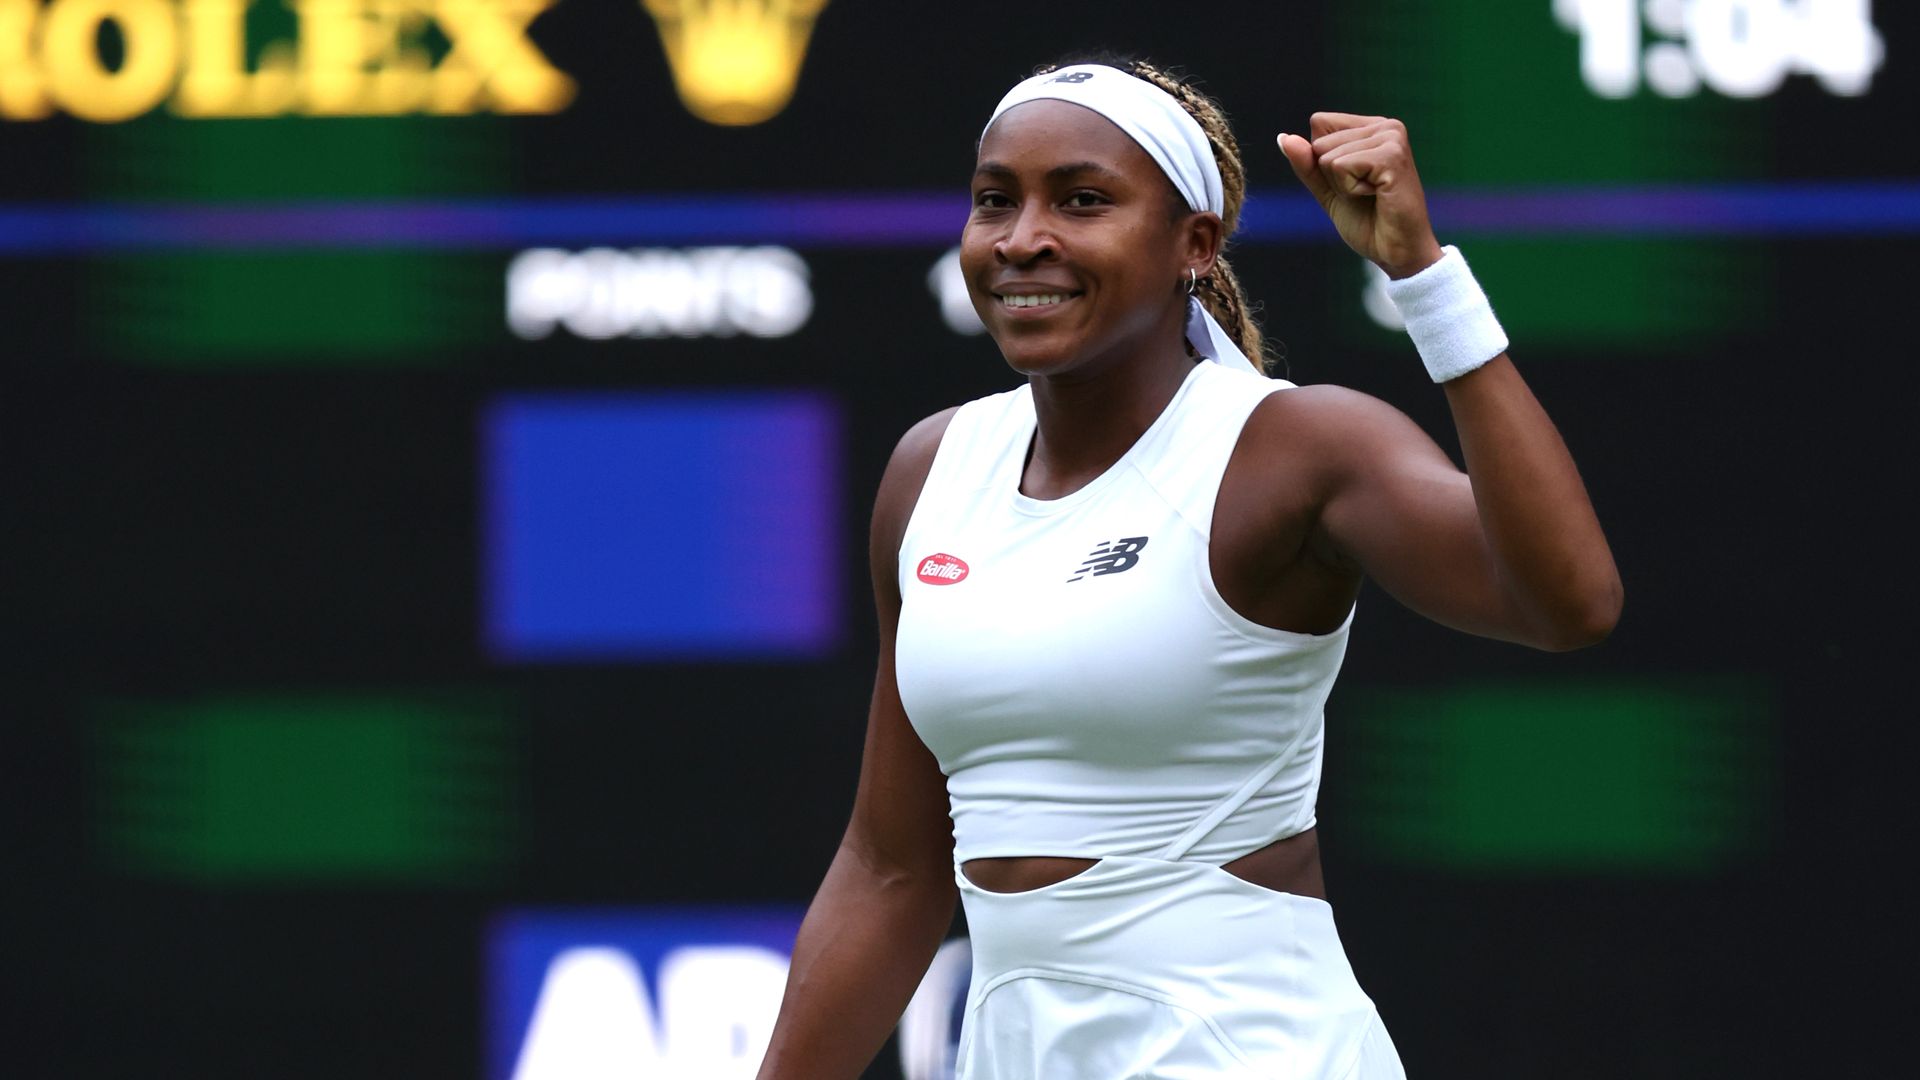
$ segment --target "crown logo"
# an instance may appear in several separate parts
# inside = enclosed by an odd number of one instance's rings
[[[741,126],[760,123],[778,114],[791,101],[816,17],[829,0],[642,0],[643,6],[656,21],[681,101],[694,115],[716,125]]]

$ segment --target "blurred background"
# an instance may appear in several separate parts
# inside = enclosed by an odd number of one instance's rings
[[[1402,407],[1456,454],[1446,410],[1364,267],[1299,192],[1271,137],[1325,108],[1407,120],[1442,239],[1466,250],[1583,470],[1628,586],[1624,622],[1604,646],[1554,657],[1444,631],[1369,589],[1333,702],[1320,822],[1330,889],[1352,960],[1416,1078],[1897,1075],[1914,948],[1894,869],[1912,852],[1914,574],[1903,531],[1915,489],[1912,261],[1920,235],[1920,31],[1912,5],[1846,0],[1364,0],[1335,4],[1102,2],[1004,8],[832,0],[0,0],[0,328],[6,693],[0,748],[0,1072],[9,1077],[723,1078],[752,1075],[794,932],[849,812],[876,646],[863,549],[871,497],[893,442],[916,418],[1015,381],[973,319],[952,265],[976,136],[997,96],[1041,61],[1097,45],[1190,70],[1237,120],[1253,191],[1232,253],[1295,382],[1350,384]],[[869,1076],[942,1077],[966,952],[953,945]]]

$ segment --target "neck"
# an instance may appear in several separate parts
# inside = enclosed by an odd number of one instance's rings
[[[1176,334],[1172,345],[1129,363],[1105,365],[1094,371],[1035,376],[1030,380],[1038,424],[1030,457],[1024,471],[1020,491],[1035,499],[1055,499],[1073,493],[1103,473],[1131,448],[1162,413],[1189,374],[1194,360],[1186,354],[1183,337]]]

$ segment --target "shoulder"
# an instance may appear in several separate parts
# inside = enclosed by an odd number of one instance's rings
[[[1022,382],[1019,386],[941,410],[906,430],[887,462],[887,474],[881,482],[881,495],[889,494],[889,488],[909,488],[908,502],[918,495],[945,443],[958,442],[954,449],[964,453],[983,440],[989,442],[1033,422],[1033,388]]]
[[[929,474],[945,433],[962,406],[953,406],[925,418],[913,425],[896,444],[883,475],[876,498],[872,526],[875,550],[897,546]]]
[[[1372,395],[1336,385],[1316,385],[1291,388],[1266,396],[1248,417],[1240,447],[1265,461],[1280,457],[1331,470],[1358,468],[1393,456],[1395,449],[1410,443],[1425,444],[1431,440],[1403,411]]]
[[[1318,384],[1290,387],[1263,400],[1248,423],[1262,429],[1282,425],[1291,426],[1305,435],[1352,434],[1373,427],[1408,421],[1401,411],[1377,397],[1339,385]]]
[[[1018,387],[972,400],[930,415],[913,425],[898,442],[890,458],[881,486],[881,500],[903,495],[910,509],[929,476],[938,453],[956,419],[961,418],[960,432],[969,440],[1003,430],[1020,422],[1023,413],[1031,420],[1031,389],[1024,383]]]
[[[889,460],[881,487],[882,497],[886,495],[889,487],[911,486],[916,494],[924,482],[948,428],[962,406],[953,406],[919,420],[898,441]]]

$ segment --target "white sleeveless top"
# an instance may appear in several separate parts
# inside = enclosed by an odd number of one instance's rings
[[[944,435],[898,551],[902,600],[896,648],[897,684],[907,715],[947,777],[958,862],[993,856],[1146,856],[1223,863],[1311,827],[1321,771],[1323,708],[1343,658],[1352,618],[1327,636],[1268,629],[1234,612],[1217,592],[1208,563],[1208,541],[1220,480],[1248,416],[1265,395],[1293,384],[1199,361],[1158,419],[1110,469],[1082,488],[1058,500],[1035,500],[1017,490],[1037,421],[1029,386],[962,405]]]

